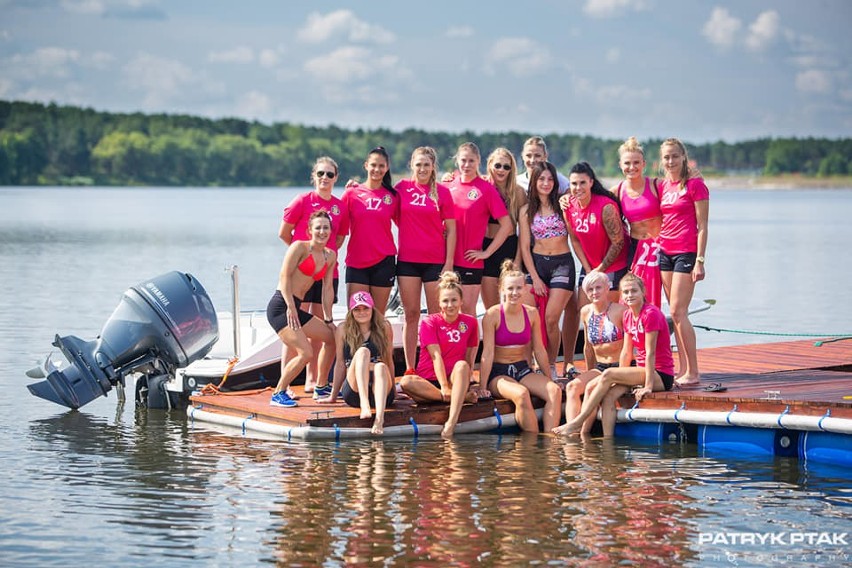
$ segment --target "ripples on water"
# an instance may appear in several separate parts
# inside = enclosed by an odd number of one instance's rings
[[[694,445],[644,446],[626,442],[566,441],[517,435],[466,435],[449,444],[436,439],[292,443],[274,442],[203,430],[179,413],[137,412],[130,403],[116,407],[115,391],[78,412],[66,412],[26,393],[24,371],[49,350],[54,332],[93,338],[128,286],[172,268],[194,273],[219,306],[228,306],[228,284],[221,268],[235,261],[243,267],[243,307],[263,305],[274,282],[283,249],[276,237],[281,205],[290,198],[278,190],[37,191],[34,198],[17,188],[4,191],[0,219],[0,273],[6,295],[0,315],[0,443],[0,465],[5,491],[0,494],[0,564],[5,566],[130,565],[319,565],[514,566],[533,564],[589,566],[629,565],[658,566],[728,564],[726,553],[740,554],[736,564],[842,565],[850,560],[758,560],[760,547],[699,545],[701,532],[839,531],[846,529],[852,504],[848,471],[802,464],[795,460],[700,454]],[[775,246],[773,222],[799,207],[789,193],[776,197],[764,220],[749,217],[768,194],[737,192],[715,199],[711,216],[712,274],[703,288],[721,303],[701,318],[731,328],[747,314],[755,325],[823,328],[851,321],[846,306],[821,306],[822,294],[810,293],[811,313],[836,313],[839,320],[790,322],[774,308],[779,287],[813,287],[817,282],[786,278],[790,264],[772,258],[819,259],[800,246],[750,257],[748,249],[722,243],[757,242]],[[831,217],[818,227],[808,221],[793,232],[838,231],[840,202],[834,193],[819,214]],[[718,276],[744,263],[755,269],[737,280]],[[819,254],[830,254],[839,241],[818,235]],[[742,289],[758,285],[763,295],[748,293],[750,304],[742,304]]]

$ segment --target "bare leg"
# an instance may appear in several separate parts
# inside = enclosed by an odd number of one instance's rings
[[[482,277],[481,292],[483,303],[486,309],[494,305],[498,304],[500,300],[499,295],[498,282],[498,278],[486,276]]]
[[[374,422],[371,432],[375,435],[383,435],[383,424],[386,407],[386,401],[388,394],[393,387],[393,379],[389,367],[383,363],[377,363],[374,368],[374,394],[376,410]]]
[[[463,297],[463,302],[462,311],[467,314],[476,316],[476,307],[480,295],[481,285],[478,284],[474,285],[468,284],[470,285],[462,285]]]
[[[517,424],[523,431],[537,433],[539,432],[537,418],[531,402],[531,395],[529,390],[521,384],[508,377],[502,376],[498,376],[491,380],[488,386],[492,393],[496,393],[500,397],[510,400],[515,405],[515,419]]]
[[[536,373],[530,373],[522,379],[520,384],[529,390],[531,394],[545,401],[545,405],[543,413],[543,432],[548,434],[559,425],[560,418],[562,407],[562,390],[559,385],[543,375]]]
[[[559,321],[566,309],[566,307],[573,295],[572,291],[555,288],[550,289],[548,301],[545,312],[545,326],[547,331],[548,343],[547,347],[548,355],[551,365],[555,362],[558,353],[561,336],[559,325]],[[566,355],[566,361],[573,361],[573,346]]]
[[[449,378],[452,389],[448,420],[445,423],[441,433],[441,437],[448,438],[452,436],[456,425],[469,388],[471,373],[470,367],[466,361],[459,361],[455,365]]]
[[[379,312],[380,314],[385,315],[392,287],[369,286],[369,291],[374,301],[375,307]]]
[[[601,402],[600,408],[601,410],[601,420],[604,438],[610,438],[614,436],[617,414],[616,403],[621,396],[629,390],[627,386],[617,385],[612,387]]]
[[[573,364],[579,330],[580,318],[577,294],[572,294],[565,307],[562,325],[561,337],[562,341],[564,360],[564,366],[565,370],[570,369]]]
[[[578,415],[581,410],[581,397],[586,393],[588,383],[602,374],[596,368],[579,375],[565,386],[565,409],[566,421],[569,421]]]
[[[700,380],[698,368],[695,331],[688,317],[688,309],[694,293],[694,284],[691,274],[672,273],[671,292],[669,299],[672,320],[674,325],[675,337],[678,348],[679,368],[680,375],[676,380],[679,385],[691,385],[698,384]]]
[[[436,388],[431,382],[418,376],[412,375],[407,375],[400,378],[400,386],[404,393],[417,402],[441,402],[443,399],[440,389]]]
[[[296,376],[306,366],[313,356],[312,348],[304,332],[300,330],[296,331],[288,327],[279,331],[278,335],[287,348],[284,352],[289,356],[285,360],[282,357],[281,376],[275,390],[276,393],[285,390]]]
[[[583,426],[580,432],[581,436],[586,436],[590,433],[596,419],[597,419],[596,412],[592,412],[583,424]],[[592,380],[590,380],[585,389],[584,398],[590,396],[592,391],[597,385],[600,382],[602,374],[600,374]]]
[[[421,278],[404,276],[398,278],[399,291],[404,313],[403,341],[406,369],[414,369],[416,365],[416,349],[418,329],[421,313]]]
[[[352,373],[356,385],[352,389],[359,394],[360,408],[360,418],[365,419],[370,417],[372,413],[369,403],[369,391],[370,353],[368,348],[361,347],[355,351],[351,365]],[[350,387],[353,386],[350,379]]]

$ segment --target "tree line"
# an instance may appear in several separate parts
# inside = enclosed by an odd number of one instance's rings
[[[338,162],[343,178],[363,176],[362,164],[369,150],[380,145],[388,150],[395,176],[407,175],[409,155],[415,147],[429,145],[437,150],[443,170],[453,169],[452,157],[460,142],[475,141],[485,155],[497,146],[504,146],[519,154],[524,140],[533,134],[542,134],[547,142],[551,161],[562,171],[580,160],[588,161],[602,177],[619,175],[617,149],[622,141],[570,134],[513,132],[497,133],[450,133],[408,129],[398,132],[380,128],[371,130],[308,126],[286,123],[266,124],[234,118],[210,119],[188,115],[99,112],[89,108],[0,100],[0,185],[71,185],[76,184],[186,186],[309,186],[310,170],[317,156],[330,155]],[[812,176],[852,175],[852,138],[763,138],[733,143],[687,144],[691,158],[704,174],[744,173],[754,175],[802,174]],[[651,169],[661,140],[643,140]]]

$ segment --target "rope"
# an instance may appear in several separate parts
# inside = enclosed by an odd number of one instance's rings
[[[848,339],[852,337],[849,333],[840,334],[810,333],[778,332],[772,332],[752,330],[736,329],[717,328],[706,326],[693,324],[693,327],[709,331],[759,335],[775,336],[794,337],[824,337],[837,338],[834,340]]]
[[[200,392],[205,395],[245,396],[264,392],[271,389],[273,387],[266,387],[257,389],[223,392],[221,389],[226,382],[231,371],[239,360],[238,358],[231,358],[229,362],[223,377],[217,386],[212,383],[209,383],[203,386]]]

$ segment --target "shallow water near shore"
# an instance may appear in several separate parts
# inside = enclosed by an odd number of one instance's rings
[[[0,188],[0,272],[4,285],[0,332],[3,396],[0,400],[1,471],[7,483],[0,500],[0,555],[4,565],[141,564],[172,566],[191,561],[212,565],[275,563],[283,565],[519,565],[539,562],[574,565],[841,565],[850,562],[852,542],[790,542],[790,534],[836,535],[848,529],[852,498],[849,471],[787,459],[702,453],[695,445],[644,445],[622,440],[568,440],[510,434],[460,436],[450,443],[436,439],[290,443],[243,438],[202,428],[178,412],[136,411],[131,401],[118,406],[114,391],[76,413],[30,396],[24,371],[50,351],[54,333],[94,338],[128,286],[170,270],[188,271],[201,281],[219,309],[230,309],[228,264],[240,264],[242,308],[263,308],[275,284],[285,246],[276,238],[282,208],[299,189],[142,189]],[[700,283],[695,297],[716,299],[718,304],[692,321],[715,329],[763,331],[764,335],[697,330],[699,347],[780,340],[791,334],[852,333],[852,304],[841,299],[848,280],[850,190],[772,192],[727,190],[712,196],[706,282]]]

